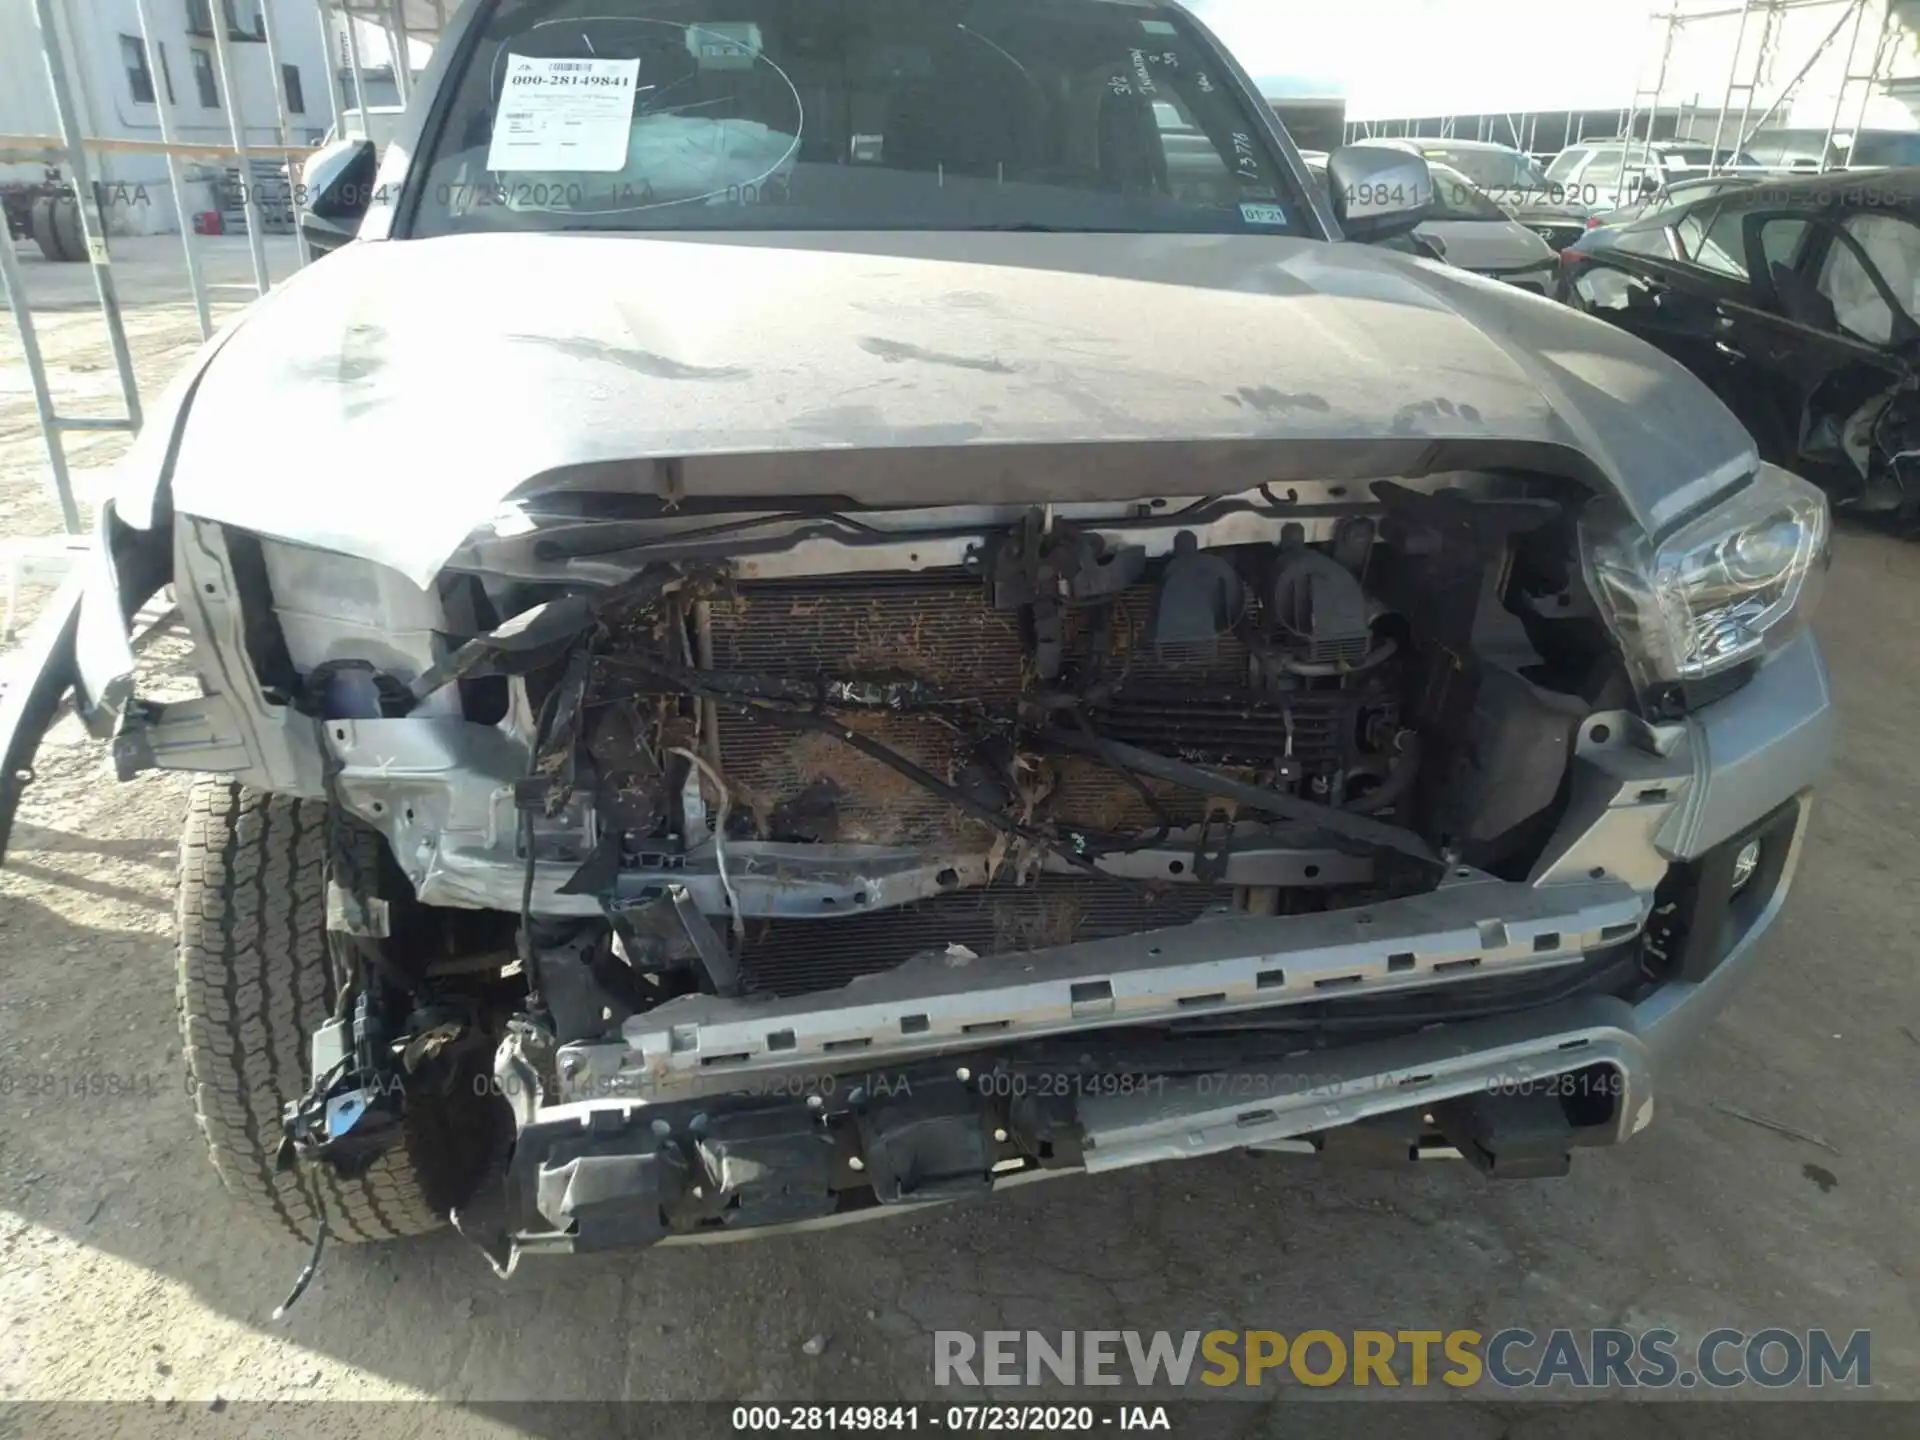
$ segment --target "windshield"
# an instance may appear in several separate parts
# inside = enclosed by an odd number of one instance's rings
[[[1716,151],[1706,144],[1690,145],[1660,145],[1657,150],[1658,163],[1665,169],[1704,169],[1713,166],[1757,166],[1758,162],[1748,153],[1723,149]]]
[[[1032,229],[1317,234],[1305,199],[1287,179],[1275,141],[1232,76],[1179,10],[1078,0],[499,0],[482,19],[417,192],[413,235],[503,230]]]
[[[1518,152],[1499,149],[1451,148],[1442,144],[1423,146],[1421,152],[1428,160],[1452,167],[1481,189],[1503,199],[1511,192],[1537,191],[1548,187],[1549,183],[1544,172],[1531,158]]]

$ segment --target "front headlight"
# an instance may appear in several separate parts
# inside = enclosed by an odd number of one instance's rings
[[[1640,691],[1705,679],[1759,657],[1791,636],[1810,614],[1829,555],[1830,515],[1827,499],[1816,487],[1778,467],[1764,463],[1744,487],[1655,543],[1611,501],[1594,502],[1581,518],[1581,555],[1587,584],[1623,652],[1631,676]]]

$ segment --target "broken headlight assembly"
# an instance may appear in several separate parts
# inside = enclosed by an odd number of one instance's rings
[[[1781,468],[1763,462],[1747,484],[1655,542],[1611,501],[1595,501],[1582,517],[1579,534],[1586,582],[1622,651],[1630,675],[1643,694],[1656,695],[1686,689],[1754,661],[1795,634],[1811,612],[1829,556],[1831,524],[1827,498],[1816,487]]]

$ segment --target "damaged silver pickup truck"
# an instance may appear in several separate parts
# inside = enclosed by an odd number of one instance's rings
[[[1649,1125],[1665,1066],[1737,983],[1788,888],[1831,737],[1828,680],[1807,620],[1830,545],[1822,494],[1771,464],[1703,385],[1634,337],[1536,296],[1373,245],[1420,223],[1431,183],[1418,156],[1364,147],[1335,153],[1323,191],[1229,53],[1177,5],[1139,0],[471,0],[450,26],[374,183],[352,142],[320,166],[310,236],[359,207],[356,236],[259,302],[199,355],[138,438],[85,579],[57,601],[6,701],[4,821],[12,820],[39,736],[69,691],[120,773],[198,771],[181,851],[178,996],[198,1118],[227,1187],[296,1235],[373,1241],[453,1222],[494,1261],[873,1217],[1043,1178],[1252,1147],[1403,1160],[1455,1151],[1494,1176],[1546,1176]],[[168,584],[192,639],[200,699],[144,699],[126,625]]]

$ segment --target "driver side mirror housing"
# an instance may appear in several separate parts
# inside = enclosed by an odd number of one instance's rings
[[[378,160],[373,142],[368,139],[343,138],[322,147],[309,156],[300,173],[304,194],[299,210],[299,229],[312,258],[317,258],[353,240],[371,201]]]
[[[1408,234],[1428,216],[1433,206],[1433,180],[1425,159],[1401,150],[1379,146],[1349,145],[1333,152],[1327,164],[1332,207],[1346,238],[1371,244]]]

